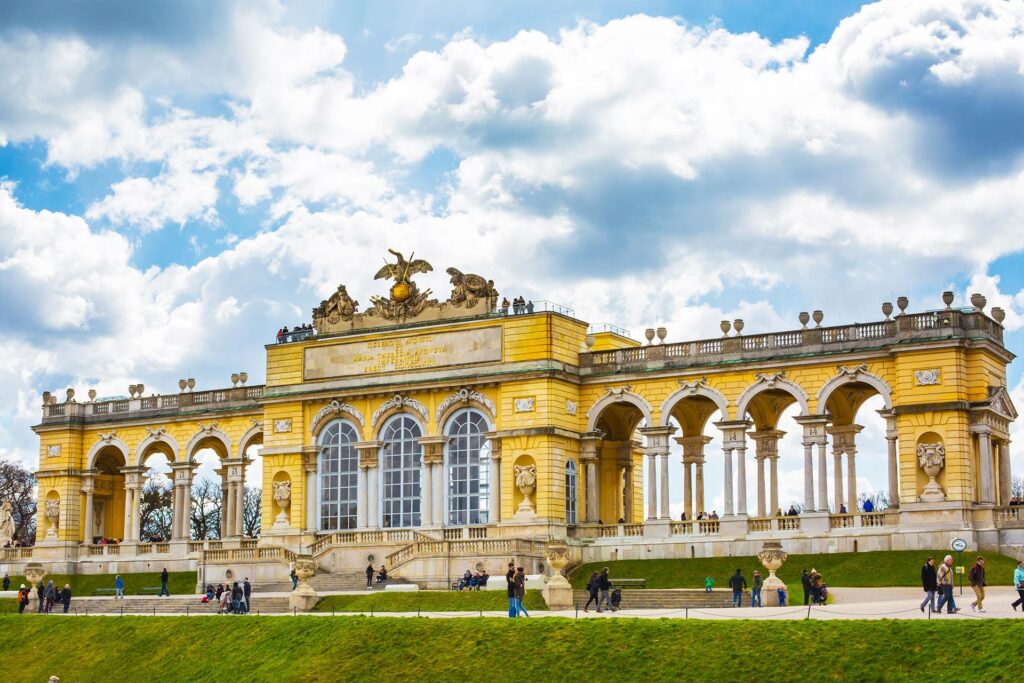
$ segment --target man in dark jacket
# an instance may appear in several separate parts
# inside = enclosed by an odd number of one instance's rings
[[[811,578],[806,567],[802,573],[801,579],[804,601],[804,605],[808,605],[812,592],[812,585]]]
[[[251,602],[252,586],[247,577],[245,577],[243,584],[243,594],[244,602],[243,613],[249,613],[251,610]]]
[[[367,582],[367,587],[372,588],[373,582],[373,578],[374,570],[372,564],[368,564],[368,565],[365,571]]]
[[[599,591],[598,608],[598,613],[602,612],[602,604],[606,604],[609,610],[615,611],[610,602],[610,591],[611,585],[609,575],[609,569],[605,566],[597,579]]]
[[[736,573],[730,577],[729,584],[732,589],[733,595],[733,605],[736,607],[742,607],[742,591],[747,587],[747,583],[739,568],[737,568]]]
[[[983,608],[983,602],[985,598],[985,588],[986,584],[985,573],[985,561],[983,557],[978,557],[975,563],[969,571],[968,577],[972,588],[976,596],[976,601],[971,603],[972,609],[978,612],[986,612]]]
[[[163,567],[160,577],[161,584],[161,588],[160,592],[157,596],[171,596],[168,588],[168,581],[169,577],[167,569]]]
[[[924,613],[926,604],[931,612],[935,612],[935,597],[938,589],[937,584],[937,577],[934,557],[929,557],[921,569],[921,576],[922,586],[926,596],[919,609]]]
[[[68,613],[71,600],[72,596],[72,592],[69,584],[65,584],[64,588],[60,592],[60,600],[63,606],[63,613]]]
[[[510,618],[516,618],[518,615],[518,608],[516,603],[515,590],[515,585],[514,581],[516,572],[515,571],[515,562],[508,562],[508,570],[506,574],[507,588],[507,595],[509,603],[509,612],[508,614]]]

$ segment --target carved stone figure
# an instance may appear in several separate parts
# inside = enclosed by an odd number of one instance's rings
[[[536,512],[529,497],[535,492],[537,478],[536,473],[536,465],[514,465],[515,484],[523,496],[523,500],[517,508],[517,515],[532,516]]]
[[[358,310],[359,302],[352,299],[347,292],[346,285],[342,284],[330,298],[321,302],[319,306],[313,309],[313,317],[314,325],[319,331],[323,326],[321,322],[325,320],[331,324],[336,324],[343,320],[347,321],[352,319]]]
[[[453,267],[449,267],[446,271],[449,275],[453,288],[450,300],[457,308],[465,305],[471,305],[479,299],[486,299],[491,309],[495,308],[498,296],[494,288],[493,280],[487,280],[481,276],[474,274],[465,274]]]
[[[275,503],[279,506],[280,511],[275,520],[274,527],[288,526],[288,516],[286,511],[289,508],[291,495],[291,481],[275,481],[273,484],[273,494]]]
[[[50,525],[48,532],[47,530],[46,538],[56,538],[58,528],[60,513],[60,499],[47,499],[45,502],[45,515]]]
[[[924,502],[939,502],[945,500],[944,492],[936,478],[944,467],[945,449],[943,443],[922,443],[917,445],[917,453],[920,466],[929,478],[929,482],[925,485],[919,500]]]
[[[376,314],[385,319],[403,322],[406,318],[418,316],[428,304],[429,289],[421,293],[415,283],[410,280],[412,274],[432,272],[433,268],[426,260],[411,258],[407,261],[400,252],[390,249],[390,253],[397,257],[397,264],[388,263],[377,272],[374,279],[391,279],[395,281],[390,290],[390,298],[375,296],[371,298]]]
[[[0,507],[0,545],[5,545],[11,542],[14,535],[15,527],[12,513],[13,507],[10,501],[4,501]]]

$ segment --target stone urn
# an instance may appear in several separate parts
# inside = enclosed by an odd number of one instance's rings
[[[951,291],[944,291],[942,294],[942,300],[945,305],[947,310],[950,309],[952,304],[954,300],[954,293]]]
[[[307,581],[315,574],[316,564],[312,554],[300,554],[295,556],[293,567],[299,583],[289,596],[289,606],[300,611],[311,611],[319,599],[317,593]]]
[[[979,293],[973,293],[970,298],[971,303],[977,311],[983,311],[987,303],[987,300],[985,296]]]
[[[762,589],[762,603],[771,606],[779,606],[778,593],[779,588],[786,589],[786,584],[776,576],[776,572],[782,567],[788,556],[782,548],[781,542],[770,540],[764,542],[762,551],[758,554],[758,558],[762,565],[769,573],[768,578],[764,581]]]
[[[900,312],[900,315],[904,315],[906,310],[909,305],[909,298],[905,296],[901,296],[897,298],[897,306]]]
[[[47,572],[41,563],[28,563],[25,568],[24,574],[29,584],[30,593],[29,596],[29,611],[38,611],[38,597],[37,588],[45,576]]]
[[[291,481],[275,481],[273,484],[273,492],[274,500],[279,509],[279,513],[275,518],[273,528],[277,529],[288,528],[290,523],[288,514],[290,506],[291,494]]]
[[[892,302],[884,302],[882,305],[882,311],[885,317],[885,320],[888,321],[891,319],[891,315],[894,309]]]
[[[565,543],[551,543],[546,547],[545,554],[548,565],[553,571],[542,590],[542,594],[550,610],[566,610],[573,608],[573,594],[571,586],[567,579],[561,574],[571,559],[571,550]]]
[[[922,469],[929,478],[929,482],[925,486],[919,498],[923,502],[940,502],[946,499],[943,491],[936,479],[944,467],[945,449],[943,443],[922,443],[917,445],[917,452],[919,463]]]
[[[810,320],[810,316],[808,312],[800,312],[798,318],[801,324],[803,329],[807,329],[807,325]]]
[[[536,465],[514,465],[515,483],[517,488],[523,496],[523,499],[517,508],[516,516],[521,517],[528,516],[530,517],[535,516],[535,509],[531,501],[531,497],[536,489]]]

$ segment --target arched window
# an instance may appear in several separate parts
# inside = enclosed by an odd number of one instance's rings
[[[387,528],[420,526],[422,445],[416,440],[423,435],[419,424],[409,415],[396,415],[384,427],[381,439],[384,443],[381,450],[383,483],[382,492],[382,526]]]
[[[575,461],[567,460],[565,468],[565,497],[566,525],[577,525],[577,469]]]
[[[318,458],[318,490],[319,530],[355,529],[357,525],[358,452],[352,445],[358,441],[358,435],[354,427],[346,421],[336,420],[328,425],[319,435],[320,451]]]
[[[465,410],[457,413],[448,423],[446,432],[449,438],[447,448],[448,500],[448,525],[455,526],[474,524],[486,524],[489,520],[489,476],[490,454],[489,444],[484,434],[488,428],[485,418],[477,411]]]

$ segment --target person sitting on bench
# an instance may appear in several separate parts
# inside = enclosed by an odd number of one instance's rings
[[[382,583],[386,581],[388,577],[387,575],[387,571],[384,565],[382,565],[377,575],[377,583]]]

